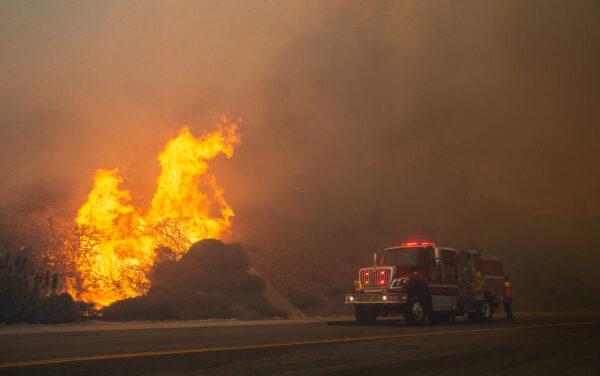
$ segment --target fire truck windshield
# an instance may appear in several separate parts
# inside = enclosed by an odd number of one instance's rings
[[[390,249],[384,250],[382,256],[381,261],[381,265],[388,265],[392,266],[395,265],[416,266],[421,264],[423,259],[425,259],[421,256],[426,250],[426,248],[420,247],[411,247],[407,248],[402,248]]]

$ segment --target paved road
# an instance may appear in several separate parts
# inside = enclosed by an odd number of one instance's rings
[[[462,321],[441,325],[418,327],[410,327],[401,322],[386,320],[372,326],[359,326],[348,320],[311,319],[298,321],[254,322],[208,322],[55,326],[21,326],[0,328],[0,374],[21,375],[259,375],[275,374],[296,375],[402,374],[409,375],[494,375],[600,375],[600,313],[557,313],[553,314],[521,314],[515,322],[496,320],[487,324],[472,324]]]

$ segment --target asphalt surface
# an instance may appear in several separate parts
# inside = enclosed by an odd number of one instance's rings
[[[499,318],[487,324],[473,324],[460,320],[447,324],[409,327],[403,321],[383,320],[372,326],[360,326],[347,319],[282,320],[270,322],[204,322],[116,324],[91,324],[56,326],[8,326],[0,329],[0,374],[17,375],[262,375],[276,374],[291,375],[368,375],[391,374],[418,375],[600,375],[600,313],[554,313],[550,314],[520,314],[513,323]]]

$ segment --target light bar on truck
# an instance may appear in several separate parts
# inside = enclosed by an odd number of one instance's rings
[[[406,243],[402,243],[401,246],[406,246],[410,247],[415,246],[433,246],[436,244],[432,242],[404,242]]]

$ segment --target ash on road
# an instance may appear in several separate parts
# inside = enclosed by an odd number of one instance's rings
[[[359,326],[350,320],[332,320],[318,319],[265,322],[225,322],[155,323],[103,325],[0,327],[0,374],[17,375],[257,375],[275,374],[296,375],[341,375],[358,374],[371,375],[397,373],[416,375],[495,375],[600,375],[600,313],[521,314],[514,323],[499,319],[487,324],[472,324],[462,321],[441,325],[417,327],[406,326],[402,321],[384,320],[373,326]]]

